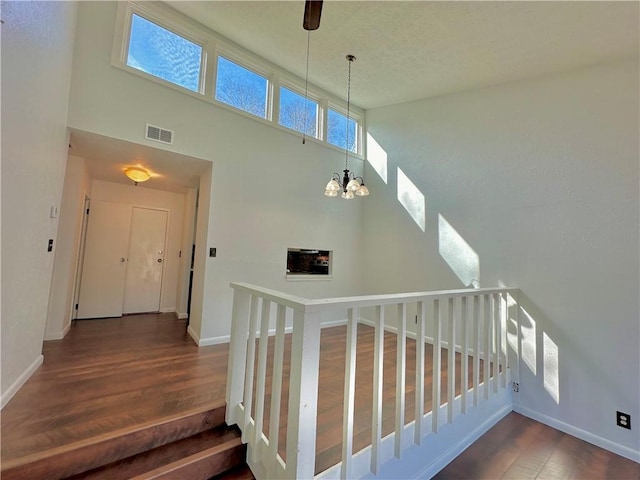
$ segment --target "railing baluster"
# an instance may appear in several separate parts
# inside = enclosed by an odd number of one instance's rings
[[[479,395],[480,361],[481,339],[481,325],[479,317],[480,315],[480,296],[476,294],[473,298],[473,311],[474,335],[474,347],[473,370],[473,405],[477,406],[479,402]]]
[[[316,440],[319,361],[321,314],[317,312],[312,313],[294,310],[292,341],[290,381],[288,412],[286,458],[286,478],[306,478],[310,479],[314,477]]]
[[[483,301],[484,311],[483,320],[484,318],[484,364],[483,362],[484,370],[484,398],[488,400],[490,389],[490,376],[491,354],[491,337],[492,333],[491,322],[491,314],[490,295],[484,295]]]
[[[415,420],[414,443],[420,445],[422,441],[423,432],[424,400],[425,366],[425,342],[424,338],[425,322],[425,305],[423,301],[417,302],[417,317],[416,340],[416,381],[415,404]]]
[[[394,453],[396,458],[401,458],[402,451],[405,410],[405,391],[406,361],[406,303],[402,303],[398,305],[398,310],[397,347],[396,378],[396,388],[395,443]]]
[[[372,442],[371,471],[374,475],[378,475],[381,462],[380,455],[380,447],[382,439],[382,403],[384,383],[383,381],[384,363],[384,308],[379,305],[375,307],[374,367],[373,374],[373,398],[372,421]]]
[[[467,413],[467,402],[468,380],[469,371],[468,362],[468,351],[469,347],[468,336],[468,327],[467,316],[468,310],[467,301],[467,297],[463,296],[461,299],[460,309],[461,329],[462,341],[461,364],[461,413]]]
[[[279,441],[280,407],[282,391],[282,381],[285,331],[286,307],[278,303],[277,310],[275,340],[273,361],[273,365],[270,414],[269,423],[269,441],[268,478],[276,478],[277,474],[277,461]]]
[[[251,409],[253,401],[253,384],[254,374],[257,320],[258,304],[261,299],[253,294],[251,298],[250,312],[249,331],[247,351],[247,369],[245,377],[244,412],[244,419],[242,433],[242,439],[243,443],[248,443],[248,428],[250,424],[251,416]]]
[[[448,406],[447,410],[448,416],[448,423],[453,423],[455,412],[455,397],[456,377],[455,373],[456,369],[455,360],[456,349],[455,336],[455,331],[454,298],[450,297],[448,301],[448,336],[449,336],[447,365],[448,385]]]
[[[493,376],[492,385],[494,394],[498,393],[499,381],[499,369],[501,362],[500,350],[501,350],[500,340],[501,336],[500,319],[499,295],[493,293],[492,298],[492,303],[493,313],[492,317],[493,321],[492,339],[493,343]]]
[[[441,327],[440,304],[439,299],[435,299],[433,303],[434,310],[433,311],[434,332],[433,349],[433,370],[432,393],[432,431],[437,434],[439,427],[439,414],[441,398]]]
[[[353,446],[353,431],[355,388],[356,362],[357,344],[357,322],[358,314],[357,309],[349,308],[348,314],[345,361],[345,376],[344,389],[343,412],[343,428],[342,451],[341,479],[347,479],[351,478],[351,465]]]
[[[507,331],[508,327],[507,322],[507,316],[508,306],[506,293],[502,293],[500,303],[500,314],[501,336],[500,342],[501,346],[500,350],[501,358],[500,363],[502,367],[503,373],[501,377],[501,387],[506,388],[508,365],[508,354]]]
[[[309,300],[246,284],[231,284],[234,289],[232,337],[230,343],[227,388],[227,421],[236,422],[242,430],[243,441],[249,443],[249,463],[257,468],[260,478],[312,478],[315,472],[320,336],[320,322],[323,312],[345,307],[348,313],[344,395],[341,479],[363,476],[361,461],[354,461],[355,401],[359,308],[375,307],[374,363],[371,452],[370,470],[378,476],[384,459],[382,432],[384,385],[384,305],[397,304],[397,338],[394,454],[398,459],[409,446],[405,443],[407,350],[407,303],[417,303],[414,444],[421,444],[424,436],[425,373],[427,302],[433,301],[433,327],[432,432],[438,433],[442,425],[440,414],[443,391],[443,341],[448,340],[447,365],[447,423],[453,423],[458,413],[466,413],[483,398],[487,399],[506,386],[509,356],[509,301],[515,289],[486,289],[453,291],[337,299]],[[286,423],[281,414],[286,323],[290,319],[289,312],[293,312],[290,383],[286,424],[286,464],[279,456],[280,422]],[[273,303],[278,307],[275,328],[268,439],[264,433],[264,424],[270,317]],[[460,346],[461,373],[456,373],[457,340]],[[458,386],[461,390],[460,408],[455,402]],[[473,382],[473,401],[468,387],[470,377]],[[480,376],[485,388],[480,392]],[[515,305],[519,317],[519,305],[516,298]]]
[[[233,299],[231,333],[231,338],[229,347],[227,377],[226,392],[226,409],[225,420],[228,425],[234,425],[241,421],[238,415],[238,411],[237,406],[243,401],[244,381],[244,375],[246,371],[247,347],[247,341],[249,326],[249,306],[251,297],[248,293],[237,290],[234,290]]]
[[[254,445],[256,446],[253,450],[253,461],[256,462],[259,458],[259,447],[262,436],[264,419],[264,405],[266,374],[266,368],[268,345],[271,302],[263,298],[262,307],[258,356],[258,365],[256,381],[257,386],[256,391],[256,408],[254,436]]]

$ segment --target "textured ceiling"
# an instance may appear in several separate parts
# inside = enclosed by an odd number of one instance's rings
[[[320,29],[311,33],[310,81],[343,99],[346,88],[346,54],[354,54],[358,58],[352,69],[352,102],[365,109],[457,92],[599,64],[639,55],[639,2],[523,2],[335,1],[325,0],[323,8]],[[300,77],[304,77],[307,32],[301,27],[305,1],[170,1],[165,3],[238,44]]]
[[[516,2],[338,1],[324,0],[320,29],[311,33],[310,81],[341,98],[345,97],[347,63],[344,56],[350,52],[358,57],[352,71],[352,102],[365,109],[457,92],[584,67],[639,55],[639,2]],[[302,78],[304,74],[307,32],[301,27],[305,1],[171,1],[166,3],[236,43]],[[194,158],[79,131],[73,131],[70,154],[84,157],[94,178],[129,184],[122,171],[126,165],[140,164],[159,174],[142,187],[181,192],[187,186],[197,186],[199,175],[209,163]]]

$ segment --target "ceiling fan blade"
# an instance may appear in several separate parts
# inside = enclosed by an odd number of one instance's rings
[[[319,28],[322,8],[323,0],[307,0],[305,3],[305,8],[303,20],[303,28],[306,30],[315,30]]]

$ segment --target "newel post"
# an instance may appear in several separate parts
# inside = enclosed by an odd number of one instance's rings
[[[226,393],[226,423],[229,425],[237,424],[239,419],[238,414],[238,405],[242,402],[246,365],[247,340],[249,325],[249,309],[251,294],[234,288],[232,315],[231,335],[229,347]]]
[[[318,383],[319,372],[320,328],[321,319],[319,312],[306,312],[295,309],[293,319],[290,382],[287,430],[286,478],[309,479],[314,478],[316,440]]]

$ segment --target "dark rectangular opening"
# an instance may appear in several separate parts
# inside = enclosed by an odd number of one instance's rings
[[[329,275],[331,270],[331,251],[315,249],[309,249],[289,248],[287,258],[287,275]]]

